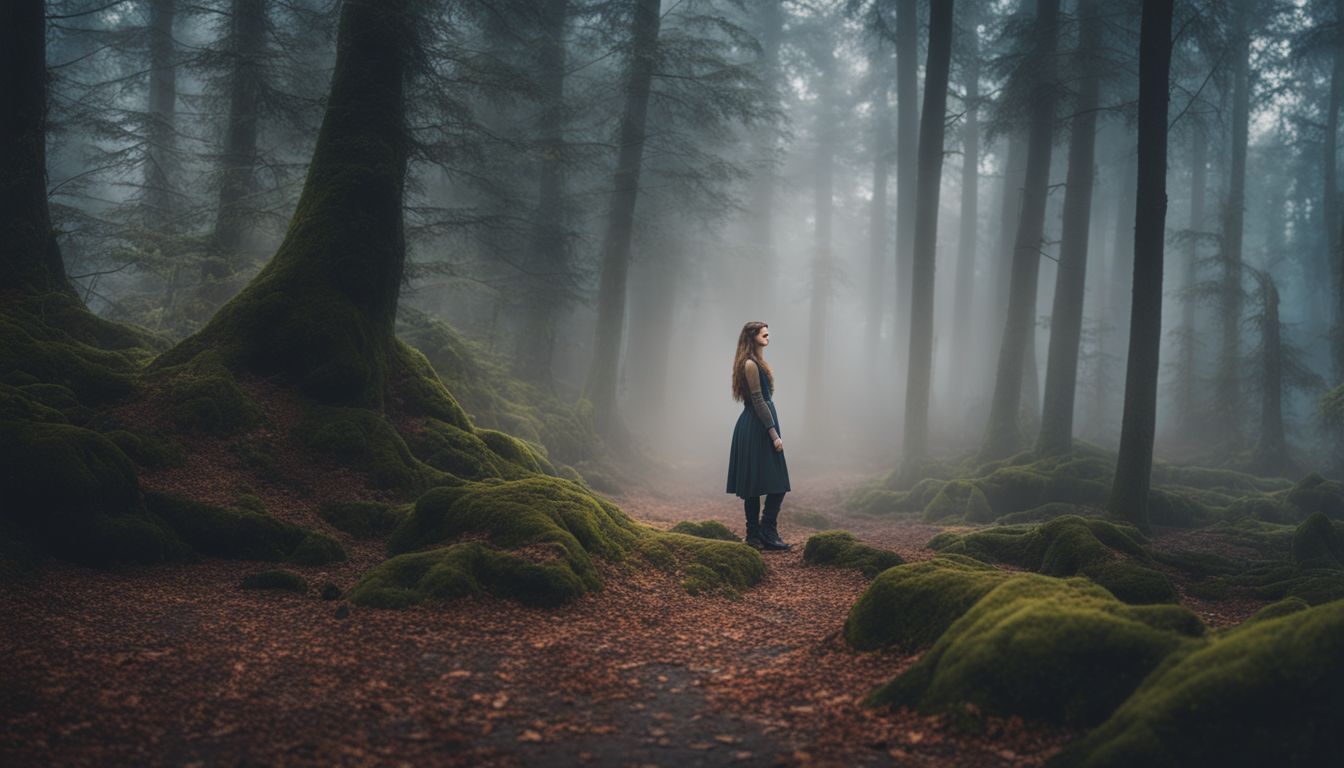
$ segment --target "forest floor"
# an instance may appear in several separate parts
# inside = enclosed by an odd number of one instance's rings
[[[859,572],[803,565],[802,544],[813,530],[790,521],[799,512],[821,513],[871,544],[895,550],[909,561],[933,556],[922,547],[941,527],[911,522],[842,517],[841,492],[869,478],[835,473],[799,483],[785,501],[779,527],[794,551],[766,554],[767,578],[738,597],[687,595],[667,573],[602,562],[606,587],[558,609],[538,609],[491,597],[391,611],[353,607],[345,618],[317,593],[326,580],[346,589],[383,554],[381,542],[349,543],[350,563],[296,568],[312,585],[307,594],[237,589],[240,578],[269,566],[228,560],[103,571],[54,562],[33,582],[0,584],[0,765],[145,765],[679,765],[1039,765],[1076,733],[1017,719],[989,719],[983,733],[960,733],[935,715],[871,710],[858,702],[867,691],[904,670],[916,657],[904,653],[850,651],[839,634],[848,611],[868,582]],[[719,519],[741,534],[740,502],[733,496],[705,491],[672,498],[639,495],[614,498],[632,516],[663,528],[682,520]],[[1234,599],[1210,605],[1187,601],[1212,627],[1240,621],[1261,603]],[[276,516],[312,519],[312,498],[266,487],[258,490]],[[175,486],[170,476],[147,477],[147,487]]]

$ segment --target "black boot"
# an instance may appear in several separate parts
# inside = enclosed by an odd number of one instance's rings
[[[761,519],[760,530],[760,535],[766,550],[783,551],[791,550],[792,546],[781,539],[776,528],[777,518],[781,508],[784,493],[767,494],[765,506]]]
[[[744,507],[746,519],[746,532],[745,543],[759,550],[765,548],[765,543],[761,537],[760,522],[760,504],[759,497],[754,497],[744,500]]]

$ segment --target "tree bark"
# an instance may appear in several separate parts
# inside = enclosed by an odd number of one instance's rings
[[[583,394],[593,404],[595,425],[603,436],[614,437],[617,431],[616,390],[624,323],[628,271],[633,231],[633,223],[644,148],[647,112],[653,72],[656,61],[660,23],[659,0],[636,0],[632,25],[632,46],[626,81],[626,100],[619,131],[619,149],[611,202],[603,243],[594,354]]]
[[[776,183],[775,155],[778,139],[777,130],[763,129],[756,134],[757,144],[754,151],[761,168],[753,178],[750,229],[755,247],[760,255],[760,268],[770,275],[770,290],[764,302],[768,314],[772,314],[779,305],[777,300],[780,276],[777,268],[773,228]],[[779,55],[785,15],[782,6],[782,0],[759,0],[761,27],[760,33],[762,86],[768,94],[771,108],[779,105],[780,71]]]
[[[911,300],[911,282],[915,221],[919,116],[918,109],[917,55],[918,51],[918,17],[916,0],[896,0],[897,114],[896,222],[895,281],[894,361],[897,371],[908,366],[907,357],[908,349],[902,349],[909,333],[902,333],[899,322]]]
[[[280,377],[313,399],[336,404],[381,407],[394,339],[393,330],[405,256],[402,205],[409,142],[406,134],[404,86],[409,70],[415,25],[407,10],[410,0],[346,0],[342,6],[331,90],[307,177],[288,231],[277,252],[252,281],[217,312],[206,326],[154,361],[156,369],[183,363],[208,350],[219,354],[227,366]]]
[[[1191,234],[1183,270],[1183,287],[1190,291],[1198,281],[1200,242],[1205,224],[1206,170],[1208,149],[1206,132],[1201,124],[1192,128],[1190,209],[1188,228]],[[1195,330],[1197,301],[1192,295],[1182,298],[1181,378],[1177,401],[1178,421],[1181,432],[1186,435],[1192,435],[1197,428],[1196,379]]]
[[[920,131],[911,309],[908,376],[904,428],[904,479],[909,485],[921,478],[920,468],[927,452],[929,391],[932,372],[933,321],[938,211],[944,149],[944,138],[953,23],[953,0],[941,0],[931,4],[928,51]]]
[[[1222,270],[1219,305],[1220,339],[1217,381],[1215,385],[1214,408],[1222,416],[1215,421],[1226,450],[1234,450],[1242,437],[1238,425],[1241,412],[1241,325],[1243,303],[1242,272],[1245,204],[1245,181],[1249,125],[1250,49],[1247,0],[1238,0],[1232,30],[1233,86],[1231,156],[1221,258]]]
[[[980,454],[983,461],[1006,457],[1018,449],[1021,443],[1019,424],[1024,358],[1029,334],[1033,332],[1040,250],[1042,240],[1051,159],[1052,129],[1056,101],[1055,64],[1059,0],[1042,0],[1038,5],[1035,23],[1036,48],[1032,53],[1038,73],[1031,93],[1028,153],[1020,217],[1015,239],[1007,315],[1003,329],[990,414],[984,442]]]
[[[1284,426],[1282,400],[1283,362],[1278,292],[1272,277],[1268,273],[1256,270],[1255,275],[1259,283],[1262,314],[1261,321],[1261,351],[1262,375],[1260,436],[1251,463],[1252,471],[1269,476],[1288,476],[1295,468],[1288,451]]]
[[[1073,421],[1088,253],[1090,218],[1095,170],[1094,162],[1100,75],[1092,58],[1101,47],[1101,20],[1096,0],[1080,0],[1076,13],[1080,26],[1078,46],[1074,61],[1081,76],[1071,130],[1059,260],[1051,320],[1041,424],[1035,450],[1040,455],[1062,454],[1072,451]]]
[[[265,0],[233,0],[227,49],[231,64],[229,79],[229,110],[226,122],[216,217],[210,241],[210,255],[202,264],[201,284],[198,293],[206,311],[211,312],[230,296],[231,287],[227,281],[243,266],[240,251],[251,218],[247,212],[246,200],[253,190],[253,176],[257,160],[257,144],[262,72],[261,58],[264,52],[267,19]]]
[[[870,259],[867,292],[867,321],[865,329],[865,349],[869,351],[867,358],[869,375],[878,375],[880,356],[874,353],[879,347],[881,330],[884,314],[883,289],[886,284],[889,258],[888,219],[888,184],[891,159],[891,123],[887,100],[889,91],[881,48],[870,57],[870,62],[877,85],[873,105],[873,197],[870,205],[869,232]],[[878,428],[882,425],[869,425]]]
[[[816,134],[818,142],[815,171],[815,251],[812,266],[812,284],[809,326],[809,343],[807,380],[806,433],[813,436],[813,447],[819,447],[827,432],[826,415],[830,412],[826,392],[827,358],[826,336],[828,330],[833,271],[832,236],[835,138],[835,56],[828,47],[820,59],[819,97]]]
[[[537,54],[537,65],[542,93],[542,101],[537,124],[541,157],[536,218],[531,240],[535,274],[530,276],[525,325],[520,352],[520,370],[524,377],[548,387],[552,384],[552,366],[556,341],[556,326],[568,279],[569,263],[564,222],[565,177],[563,160],[565,116],[564,92],[565,82],[565,32],[568,15],[568,0],[547,0],[539,10],[540,38]]]
[[[47,73],[46,66],[46,19],[42,0],[14,0],[0,4],[0,60],[5,74],[0,79],[0,102],[7,106],[5,117],[0,122],[0,243],[0,289],[38,293],[57,291],[74,295],[74,290],[67,277],[51,223],[46,184]]]
[[[954,294],[954,317],[952,351],[953,360],[952,371],[953,403],[962,403],[970,393],[968,387],[972,374],[971,360],[974,346],[972,334],[975,300],[975,266],[978,242],[978,211],[980,142],[978,117],[980,64],[978,34],[976,30],[976,18],[973,11],[965,16],[966,33],[962,42],[965,64],[962,71],[965,94],[963,101],[964,115],[961,134],[963,152],[957,261]]]
[[[151,0],[149,7],[149,24],[147,32],[149,47],[149,85],[146,110],[149,124],[146,137],[147,147],[145,162],[143,204],[146,210],[146,222],[150,227],[161,228],[169,225],[177,201],[171,184],[175,138],[176,68],[173,33],[176,0]]]
[[[1167,139],[1173,0],[1144,0],[1140,36],[1137,201],[1136,209],[1133,286],[1125,396],[1120,446],[1108,507],[1109,512],[1148,532],[1147,500],[1150,487],[1161,339],[1162,285],[1165,235]]]

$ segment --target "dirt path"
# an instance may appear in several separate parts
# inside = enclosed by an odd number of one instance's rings
[[[462,765],[1037,765],[1069,734],[1014,720],[991,721],[985,733],[971,737],[946,730],[938,719],[909,712],[874,712],[856,701],[871,687],[889,679],[913,659],[892,653],[854,653],[837,636],[849,607],[867,583],[858,573],[802,565],[801,547],[767,557],[768,578],[739,599],[687,595],[665,574],[620,564],[605,565],[606,588],[557,610],[539,610],[492,598],[395,611],[355,609],[344,619],[312,589],[306,595],[241,591],[233,585],[263,564],[218,561],[106,573],[56,563],[36,583],[0,586],[0,651],[6,675],[0,690],[0,763],[8,766],[141,764]],[[721,519],[740,533],[739,507],[723,495],[676,500],[629,496],[617,500],[634,517],[664,526],[683,519]],[[790,523],[790,515],[810,512],[839,519],[840,490],[852,478],[833,478],[787,497],[780,529],[787,540],[800,544],[811,530]],[[849,524],[862,537],[917,559],[935,527]],[[377,552],[356,547],[349,565],[299,569],[316,586],[329,579],[347,589]]]

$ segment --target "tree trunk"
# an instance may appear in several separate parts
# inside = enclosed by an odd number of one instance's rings
[[[1188,291],[1198,283],[1200,242],[1205,226],[1205,201],[1206,193],[1207,135],[1202,124],[1192,129],[1190,207],[1188,228],[1192,235],[1188,247],[1183,272],[1183,287]],[[1178,424],[1183,435],[1193,435],[1198,428],[1196,396],[1196,354],[1195,333],[1197,300],[1192,296],[1182,297],[1181,376],[1177,399]]]
[[[918,139],[918,85],[917,81],[918,19],[916,0],[896,0],[897,114],[896,245],[895,266],[896,300],[893,338],[895,371],[907,367],[907,350],[903,348],[909,332],[903,333],[899,321],[906,314],[903,310],[910,305],[916,198]]]
[[[865,346],[869,375],[878,376],[880,356],[875,351],[879,349],[881,328],[884,314],[884,288],[887,278],[886,268],[889,260],[888,221],[888,176],[891,159],[891,121],[887,102],[888,86],[882,53],[881,48],[869,60],[877,83],[873,106],[873,195],[870,207],[869,235],[870,257],[867,292],[867,321],[865,329]],[[869,426],[879,430],[882,425],[873,424]]]
[[[826,417],[831,411],[826,392],[827,360],[826,338],[829,321],[829,306],[832,290],[833,257],[831,253],[835,146],[835,100],[834,93],[835,67],[834,54],[827,48],[820,62],[819,97],[816,134],[818,142],[815,171],[815,253],[812,266],[812,281],[807,376],[806,434],[811,435],[813,448],[820,448],[822,440],[827,433]]]
[[[985,460],[1007,457],[1020,447],[1019,417],[1025,352],[1029,334],[1033,332],[1041,245],[1048,188],[1054,114],[1056,101],[1055,64],[1059,0],[1040,0],[1035,21],[1035,49],[1032,53],[1037,73],[1031,96],[1028,152],[1021,213],[1015,239],[1007,316],[1003,329],[990,415],[981,457]]]
[[[1256,270],[1254,275],[1258,278],[1263,315],[1261,319],[1262,341],[1262,373],[1261,426],[1260,435],[1251,464],[1252,471],[1269,476],[1289,476],[1295,468],[1288,451],[1284,427],[1282,400],[1283,363],[1278,291],[1271,276],[1265,272]]]
[[[1234,450],[1241,439],[1238,424],[1241,414],[1240,328],[1243,302],[1242,273],[1245,202],[1245,187],[1249,118],[1249,58],[1250,54],[1247,0],[1239,0],[1234,12],[1233,39],[1233,87],[1231,156],[1221,258],[1222,272],[1219,304],[1220,340],[1217,381],[1215,385],[1214,406],[1220,417],[1215,421],[1226,450]]]
[[[1073,421],[1088,253],[1090,218],[1095,170],[1094,162],[1100,75],[1092,58],[1101,47],[1101,20],[1096,0],[1081,0],[1076,12],[1080,25],[1078,48],[1074,61],[1082,75],[1071,130],[1059,260],[1051,321],[1041,425],[1035,450],[1040,455],[1062,454],[1072,451]]]
[[[520,371],[524,377],[548,387],[552,384],[552,366],[556,341],[556,326],[568,284],[569,263],[564,220],[565,181],[563,160],[565,115],[564,93],[565,79],[565,32],[568,14],[568,0],[547,0],[538,12],[540,23],[540,40],[537,52],[537,64],[542,94],[537,126],[541,156],[536,219],[531,238],[534,273],[529,278],[525,327],[520,346]]]
[[[409,143],[406,135],[404,85],[409,70],[414,26],[407,9],[410,0],[347,0],[342,5],[335,66],[327,106],[305,183],[285,238],[272,259],[245,288],[222,307],[206,326],[154,361],[156,369],[187,362],[203,351],[217,352],[228,367],[279,376],[313,399],[339,404],[378,408],[382,403],[394,340],[394,322],[405,257],[402,203]]]
[[[619,131],[619,151],[611,201],[603,243],[594,354],[583,395],[592,402],[596,429],[605,436],[612,437],[617,433],[616,390],[626,302],[626,279],[629,265],[634,219],[645,137],[647,110],[657,52],[660,23],[659,0],[637,0],[633,14],[631,55],[626,80],[626,100]]]
[[[963,151],[957,264],[955,280],[953,340],[951,344],[953,404],[961,405],[970,393],[969,386],[973,369],[971,365],[974,343],[972,337],[976,281],[974,276],[978,242],[978,210],[980,141],[978,116],[980,67],[978,36],[975,17],[972,13],[965,18],[966,33],[963,40],[965,63],[962,70],[965,93],[963,102],[964,114],[961,136]]]
[[[1110,514],[1124,519],[1142,530],[1149,531],[1147,500],[1150,487],[1161,339],[1162,286],[1165,233],[1168,111],[1173,0],[1143,0],[1140,41],[1137,188],[1133,286],[1125,396],[1120,446],[1108,507]]]
[[[232,293],[228,280],[244,265],[240,253],[250,220],[245,201],[253,190],[253,176],[257,159],[257,141],[262,71],[261,58],[264,54],[266,19],[266,0],[232,0],[230,36],[227,47],[231,65],[229,80],[229,107],[221,159],[221,173],[216,218],[210,242],[209,257],[203,262],[199,295],[207,313],[214,311]]]
[[[927,451],[929,392],[932,372],[933,314],[938,211],[944,149],[944,138],[953,23],[953,0],[943,0],[931,4],[928,51],[919,145],[919,156],[910,329],[910,351],[904,427],[904,480],[911,485],[921,477],[920,468]]]
[[[753,180],[752,191],[750,230],[755,247],[760,256],[759,267],[770,275],[770,288],[763,300],[767,316],[772,315],[779,304],[777,299],[780,279],[774,244],[773,221],[776,182],[775,157],[779,134],[773,129],[762,129],[755,134],[757,141],[754,153],[761,165]],[[770,107],[779,106],[780,74],[779,55],[785,15],[782,6],[782,0],[760,0],[761,26],[760,32],[762,85],[769,97]]]
[[[0,124],[0,229],[4,244],[0,249],[0,289],[39,293],[57,291],[74,295],[74,290],[67,277],[51,223],[46,186],[46,121],[47,115],[46,24],[44,4],[41,0],[10,0],[0,4],[0,57],[5,75],[0,78],[0,103],[6,104],[7,114]]]
[[[148,45],[149,49],[149,83],[147,107],[148,127],[146,139],[147,147],[145,162],[143,204],[146,210],[146,225],[157,228],[168,226],[177,203],[171,184],[175,138],[176,69],[173,33],[176,0],[151,0],[149,7]]]
[[[1110,365],[1111,359],[1119,356],[1118,350],[1124,347],[1125,337],[1121,330],[1128,324],[1128,307],[1125,288],[1131,275],[1134,244],[1134,228],[1132,223],[1136,208],[1136,191],[1137,169],[1129,165],[1133,158],[1127,156],[1119,163],[1122,182],[1116,213],[1108,270],[1109,276],[1102,289],[1102,302],[1097,333],[1096,365],[1093,372],[1093,398],[1089,421],[1095,438],[1108,441],[1114,438],[1112,430],[1116,392],[1113,384],[1116,376]]]

